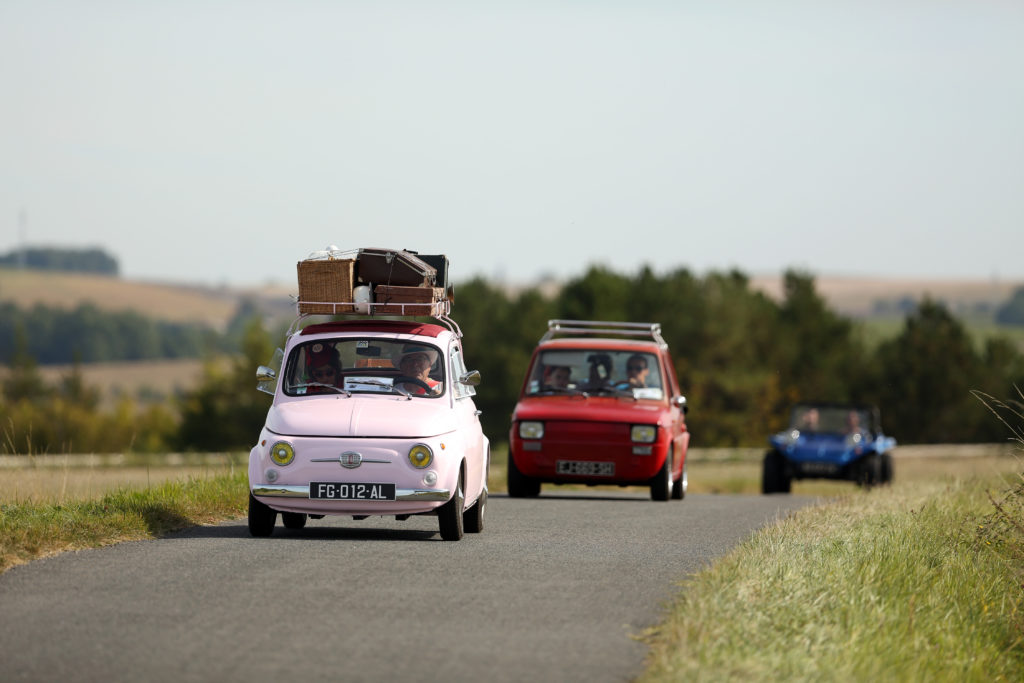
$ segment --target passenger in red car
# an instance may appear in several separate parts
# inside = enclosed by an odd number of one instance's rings
[[[545,366],[543,383],[544,387],[548,387],[556,389],[564,389],[568,387],[572,370],[567,366]]]
[[[586,361],[590,364],[589,377],[585,388],[589,390],[599,389],[609,385],[613,370],[613,362],[611,356],[603,353],[589,355]]]

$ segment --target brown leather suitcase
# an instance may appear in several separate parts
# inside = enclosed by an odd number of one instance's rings
[[[374,292],[375,305],[373,311],[378,314],[425,316],[435,316],[443,313],[443,303],[446,292],[442,288],[376,285]]]
[[[409,251],[374,248],[360,249],[357,259],[357,277],[362,282],[374,285],[397,286],[430,287],[435,286],[437,274],[436,269]]]

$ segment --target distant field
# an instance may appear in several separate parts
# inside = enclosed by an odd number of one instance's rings
[[[103,403],[108,406],[122,396],[134,398],[145,397],[157,398],[171,396],[195,389],[202,379],[203,361],[196,359],[134,361],[82,364],[80,369],[85,384],[100,391]],[[55,385],[70,374],[73,366],[41,366],[39,370],[47,384]],[[0,365],[0,381],[4,378],[9,369]]]
[[[11,301],[24,308],[29,308],[37,304],[60,308],[74,308],[83,303],[92,303],[102,310],[114,312],[134,311],[152,318],[181,323],[203,323],[221,331],[235,313],[243,296],[251,296],[267,304],[275,315],[291,309],[288,294],[281,288],[270,288],[260,291],[196,287],[174,284],[126,280],[109,276],[0,268],[0,301]]]
[[[819,276],[814,278],[816,291],[826,300],[833,309],[845,315],[861,318],[875,316],[875,302],[895,302],[905,298],[916,302],[926,297],[942,302],[956,315],[964,316],[987,307],[994,308],[1008,301],[1016,289],[1024,286],[1024,280],[1018,279],[1003,280],[994,278],[981,280],[947,279],[879,278],[828,276]],[[750,278],[751,288],[758,290],[777,300],[783,297],[783,279],[781,275],[775,276],[758,275]]]

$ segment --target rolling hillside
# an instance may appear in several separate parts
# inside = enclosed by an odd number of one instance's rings
[[[835,311],[851,317],[864,318],[893,315],[902,300],[918,301],[926,297],[943,302],[953,314],[974,318],[986,311],[991,311],[1006,302],[1017,288],[1024,286],[1024,280],[984,280],[872,278],[832,276],[815,277],[816,289]],[[780,276],[751,276],[751,287],[761,291],[776,299],[782,299],[783,280]]]
[[[72,308],[83,302],[90,302],[102,309],[114,311],[132,310],[155,318],[177,322],[202,322],[221,330],[245,297],[256,301],[267,314],[277,318],[288,319],[295,314],[292,296],[297,292],[297,285],[270,285],[260,288],[214,288],[124,279],[94,275],[0,268],[0,301],[14,301],[20,306],[29,307],[37,304]],[[944,302],[954,314],[976,319],[1006,302],[1017,288],[1024,286],[1024,280],[960,280],[815,276],[815,284],[818,292],[836,312],[855,318],[892,317],[903,300],[916,301],[926,296]],[[782,275],[756,275],[750,277],[751,287],[777,299],[782,298]],[[558,282],[547,282],[544,291],[554,291]]]
[[[97,275],[0,268],[0,301],[13,301],[20,307],[29,308],[38,304],[59,308],[74,308],[83,303],[91,303],[105,311],[133,311],[157,319],[180,323],[201,323],[223,331],[244,298],[253,298],[269,316],[282,317],[294,315],[294,307],[285,288],[244,289],[213,288],[133,280]]]

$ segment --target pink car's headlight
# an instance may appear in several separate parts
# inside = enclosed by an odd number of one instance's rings
[[[295,454],[292,445],[284,441],[278,441],[271,448],[269,454],[272,461],[279,466],[285,466],[289,464],[294,460]]]
[[[415,444],[410,450],[408,454],[408,459],[413,466],[420,469],[428,467],[431,463],[433,458],[433,453],[429,446],[422,444]]]

